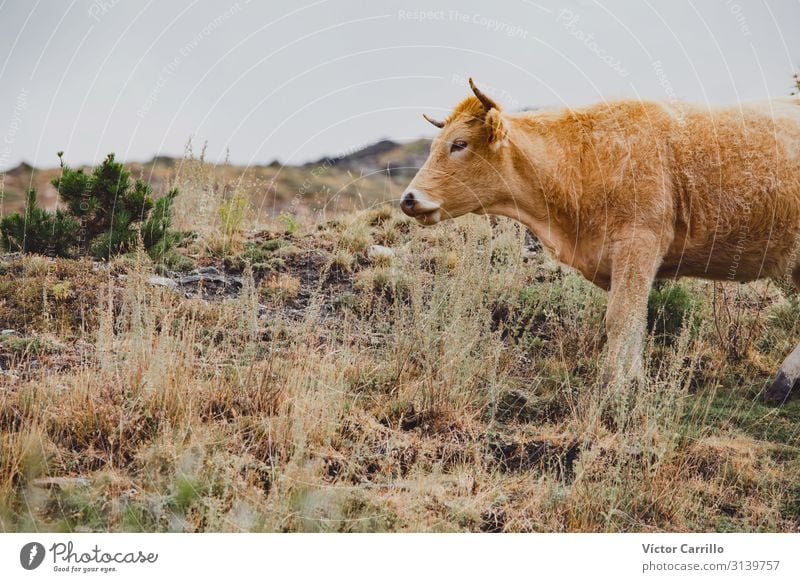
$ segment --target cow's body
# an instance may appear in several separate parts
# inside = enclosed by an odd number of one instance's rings
[[[627,101],[604,103],[582,109],[507,114],[472,85],[476,96],[464,99],[444,122],[433,122],[444,129],[432,146],[431,154],[404,195],[401,207],[425,225],[471,212],[509,216],[527,225],[556,259],[579,270],[587,279],[610,291],[606,322],[609,344],[609,373],[614,378],[639,372],[647,296],[654,279],[687,276],[721,280],[746,281],[767,277],[791,280],[800,287],[800,264],[797,249],[800,238],[800,98],[786,98],[758,104],[716,108],[670,103]]]
[[[800,100],[786,99],[755,105],[711,109],[651,102],[627,102],[609,103],[575,111],[506,115],[510,133],[522,132],[549,136],[556,159],[548,201],[549,217],[530,225],[554,257],[580,271],[586,278],[605,288],[611,288],[613,241],[633,230],[648,230],[657,236],[661,250],[656,278],[688,276],[722,280],[747,281],[765,277],[784,277],[796,265],[794,244],[800,236]]]

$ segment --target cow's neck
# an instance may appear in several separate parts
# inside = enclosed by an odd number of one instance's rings
[[[528,163],[508,164],[503,175],[510,177],[505,181],[514,189],[488,209],[489,213],[509,217],[527,226],[556,260],[580,268],[576,261],[580,217],[577,208],[576,195],[580,190],[578,166],[581,161],[571,158],[571,152],[548,145],[547,149],[552,157],[548,160],[539,159],[535,167]],[[530,159],[530,154],[520,151],[512,153],[511,159],[522,160]],[[519,141],[511,148],[525,148],[527,144]]]
[[[576,228],[557,211],[541,213],[536,209],[525,208],[525,203],[519,204],[505,204],[492,207],[489,213],[511,218],[518,221],[524,225],[536,236],[555,259],[568,264],[574,264],[575,242],[575,236]]]

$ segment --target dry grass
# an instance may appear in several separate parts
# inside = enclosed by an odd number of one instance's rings
[[[211,302],[147,283],[153,265],[137,256],[108,265],[27,257],[0,262],[0,325],[18,330],[0,339],[0,530],[259,531],[794,531],[800,530],[800,405],[771,408],[759,404],[758,393],[797,333],[795,305],[764,285],[726,289],[726,298],[702,281],[681,284],[693,298],[694,324],[685,323],[668,343],[651,339],[647,382],[610,391],[597,380],[602,366],[604,294],[539,254],[523,254],[524,232],[514,223],[471,217],[423,230],[384,205],[288,236],[277,222],[268,233],[198,257],[201,264],[236,265],[244,281],[237,294]],[[208,236],[235,237],[230,230],[220,235],[218,206],[195,229]],[[390,246],[392,257],[368,257],[371,244]]]

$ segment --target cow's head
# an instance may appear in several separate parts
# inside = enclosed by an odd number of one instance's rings
[[[505,155],[509,139],[507,125],[497,103],[480,91],[469,78],[470,86],[474,94],[463,100],[444,121],[436,121],[425,115],[425,119],[442,130],[432,143],[429,157],[401,197],[401,210],[422,224],[431,225],[447,218],[454,218],[470,212],[484,214],[495,204],[507,189],[498,170]]]

